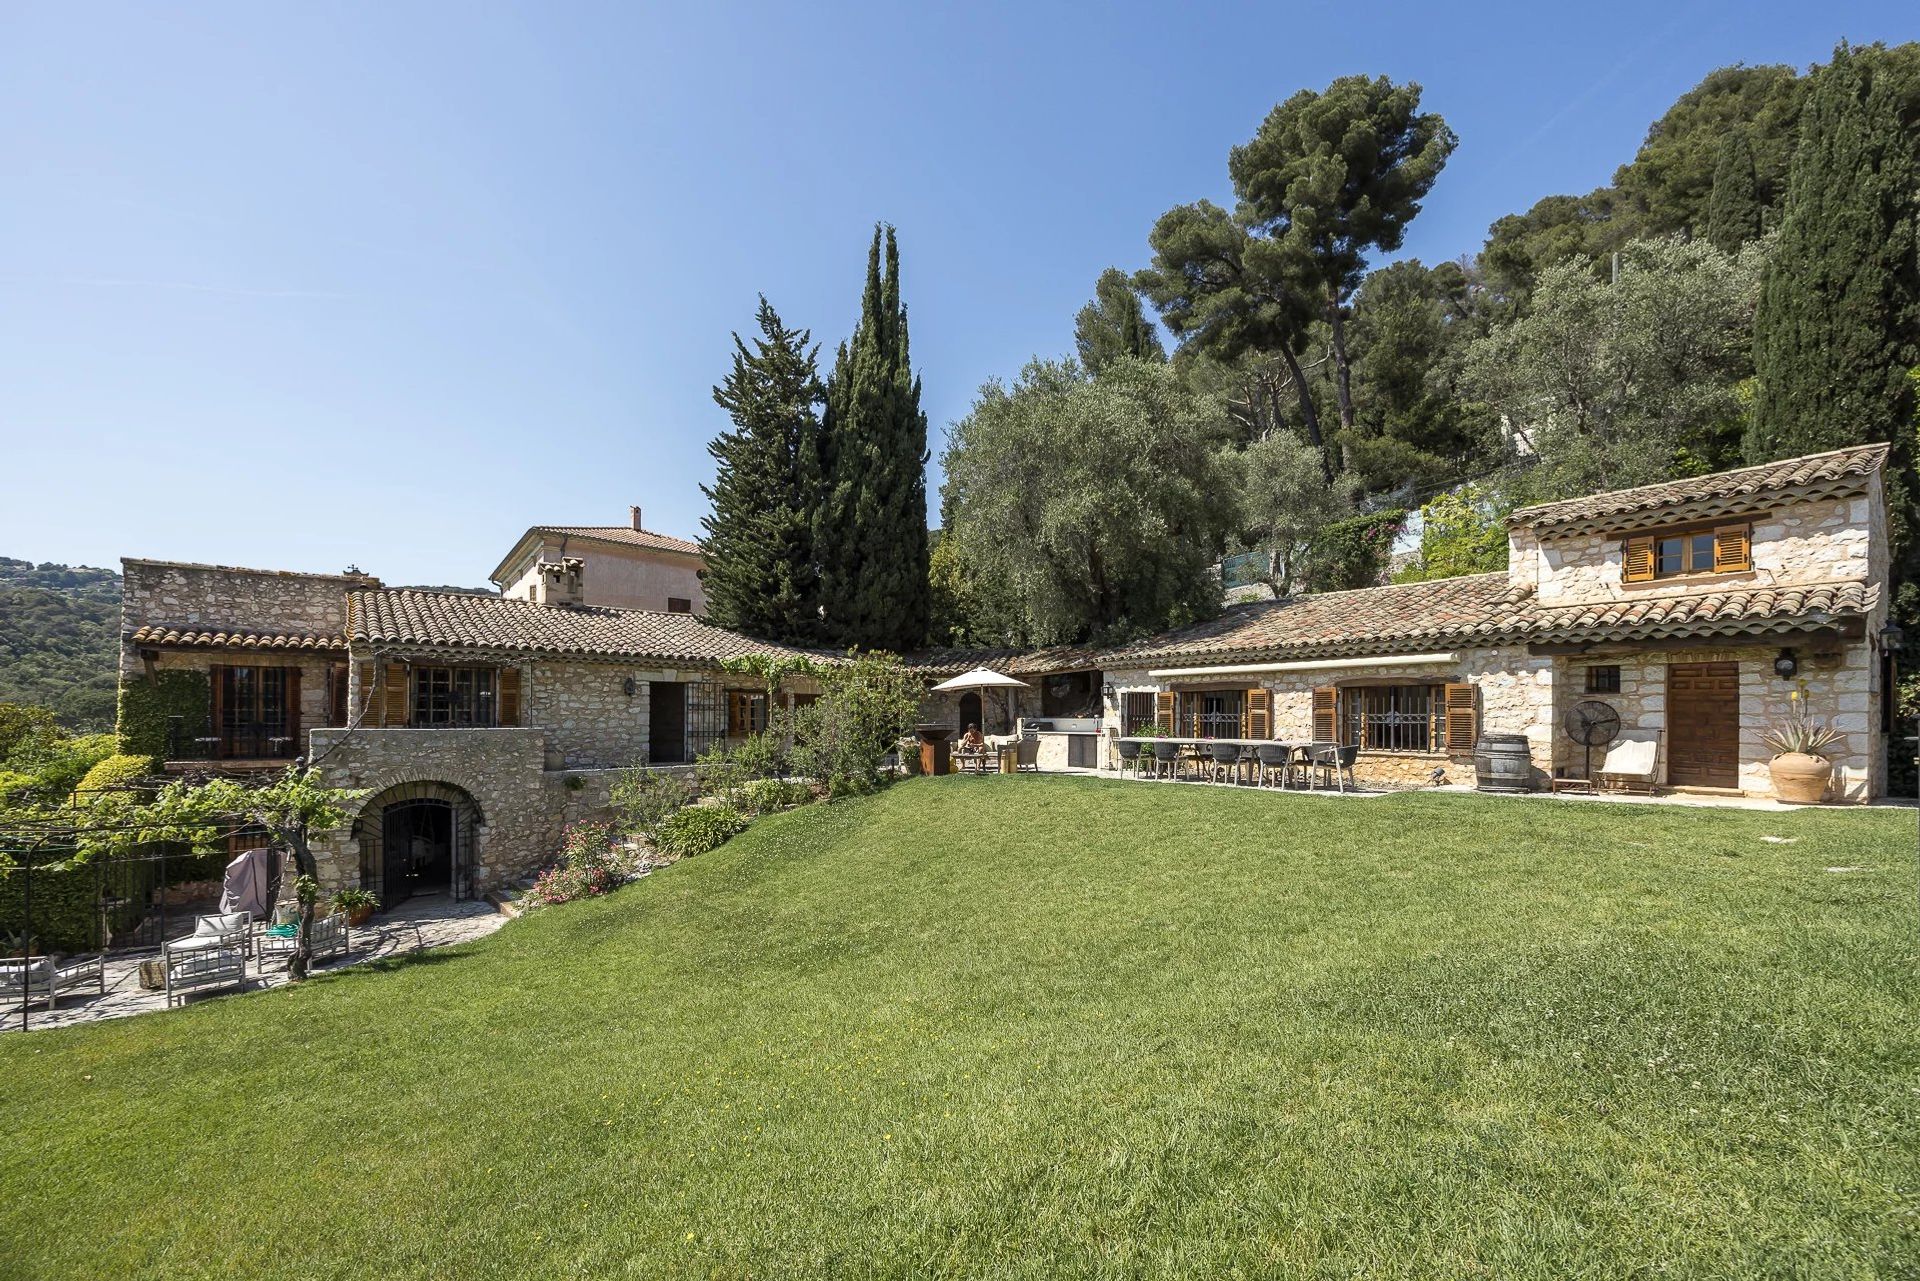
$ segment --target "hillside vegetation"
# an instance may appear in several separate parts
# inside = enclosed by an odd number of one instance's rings
[[[931,778],[762,820],[729,844],[597,901],[545,909],[481,942],[286,989],[73,1030],[0,1035],[0,1275],[64,1277],[1061,1276],[1702,1277],[1902,1275],[1920,1254],[1912,1191],[1920,1181],[1920,1002],[1914,976],[1912,815],[1882,811],[1766,813],[1430,795],[1354,800],[1079,778]]]
[[[112,570],[29,562],[0,556],[0,702],[50,707],[67,728],[84,731],[110,730],[114,721],[121,576]]]

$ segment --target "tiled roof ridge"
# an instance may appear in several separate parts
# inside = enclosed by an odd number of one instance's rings
[[[1872,442],[1689,477],[1677,478],[1530,505],[1512,511],[1507,522],[1510,527],[1546,526],[1613,517],[1712,499],[1791,491],[1808,485],[1830,485],[1854,476],[1867,476],[1883,465],[1890,450],[1889,442]]]
[[[701,550],[698,541],[647,529],[636,529],[626,525],[583,525],[537,524],[530,527],[531,530],[572,537],[602,538],[607,541],[623,542],[628,540],[614,536],[636,534],[674,544],[698,554]]]

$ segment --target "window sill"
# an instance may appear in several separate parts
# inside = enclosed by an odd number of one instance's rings
[[[1742,571],[1694,573],[1628,582],[1623,579],[1619,585],[1624,591],[1637,594],[1663,590],[1679,590],[1706,585],[1715,587],[1755,583],[1759,581],[1758,572],[1750,569]]]

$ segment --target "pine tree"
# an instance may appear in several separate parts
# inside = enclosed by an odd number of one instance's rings
[[[920,407],[920,384],[910,367],[907,317],[900,300],[898,252],[893,228],[885,227],[882,272],[882,229],[877,227],[870,250],[861,319],[851,339],[840,347],[828,383],[819,457],[825,492],[814,525],[826,638],[837,644],[904,651],[924,643],[928,627],[930,590],[925,479],[928,422]]]
[[[823,394],[816,367],[817,351],[807,331],[788,329],[763,295],[755,318],[760,332],[751,349],[736,333],[732,371],[712,395],[736,425],[708,445],[718,468],[713,486],[703,487],[712,511],[703,519],[707,616],[716,624],[766,639],[793,643],[816,641],[820,636],[819,584],[813,545],[813,524],[820,488],[818,470],[820,425],[817,408]]]
[[[1756,169],[1751,144],[1744,130],[1737,130],[1729,136],[1716,161],[1706,212],[1705,238],[1724,252],[1734,255],[1747,242],[1758,238],[1762,233],[1763,207],[1758,194]]]
[[[1165,353],[1153,326],[1146,317],[1137,292],[1126,274],[1115,268],[1108,268],[1097,280],[1094,300],[1085,305],[1076,316],[1075,335],[1077,353],[1082,367],[1095,374],[1114,359],[1128,357],[1159,361],[1165,360]]]
[[[1920,268],[1918,264],[1915,154],[1898,113],[1898,86],[1881,49],[1853,50],[1842,44],[1830,65],[1817,72],[1805,103],[1775,250],[1755,323],[1755,364],[1760,386],[1744,449],[1754,463],[1871,441],[1900,440],[1913,422],[1915,393],[1907,371],[1920,361]]]

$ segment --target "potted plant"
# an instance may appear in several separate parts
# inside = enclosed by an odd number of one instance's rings
[[[1771,782],[1777,798],[1788,803],[1817,804],[1825,800],[1834,766],[1824,753],[1843,738],[1839,732],[1810,716],[1800,693],[1794,692],[1789,713],[1762,734],[1763,741],[1777,753],[1768,761]]]
[[[380,906],[377,897],[369,891],[361,888],[347,888],[336,892],[331,899],[332,907],[346,914],[347,926],[352,927],[362,926]]]

